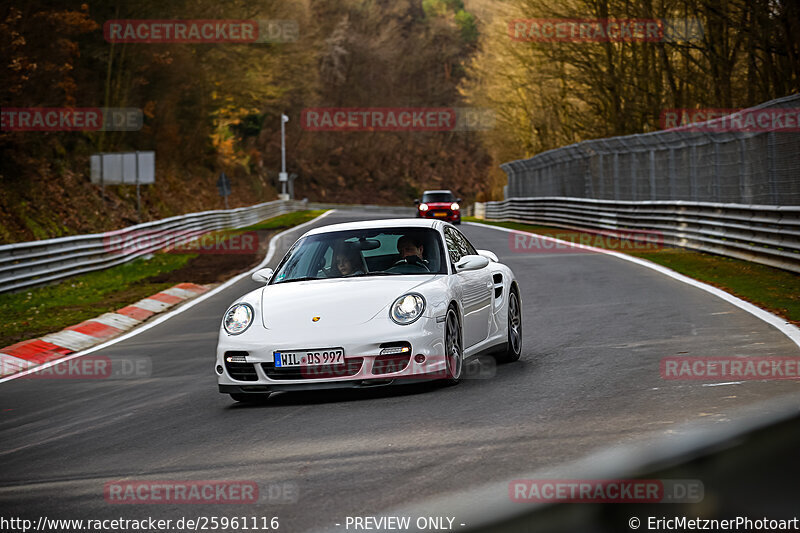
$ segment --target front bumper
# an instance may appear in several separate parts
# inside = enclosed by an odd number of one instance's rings
[[[397,325],[387,317],[373,319],[364,324],[353,326],[351,331],[317,325],[293,334],[269,330],[255,324],[243,334],[234,337],[221,332],[217,350],[215,367],[220,393],[253,393],[292,390],[305,390],[335,388],[359,388],[410,383],[446,377],[446,362],[444,356],[444,322],[437,322],[436,309],[432,309],[432,315],[422,317],[413,324],[406,326]],[[344,350],[346,364],[332,367],[313,367],[276,369],[274,365],[274,351],[322,350],[327,348],[340,348]],[[407,342],[411,349],[406,355],[381,356],[381,345]],[[226,358],[234,355],[238,360],[234,366]],[[421,354],[425,360],[420,363],[414,359]],[[445,315],[441,309],[438,314]]]
[[[418,210],[418,215],[420,218],[444,220],[450,222],[460,221],[461,217],[460,214],[460,210],[454,211],[450,209],[429,209],[429,210],[422,212]]]

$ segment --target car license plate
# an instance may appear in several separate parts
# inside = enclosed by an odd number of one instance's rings
[[[434,212],[434,216],[437,217],[446,217],[447,215],[447,213],[445,212]]]
[[[292,351],[274,352],[274,363],[276,368],[312,366],[338,364],[344,364],[345,361],[343,349],[338,348],[332,349]]]

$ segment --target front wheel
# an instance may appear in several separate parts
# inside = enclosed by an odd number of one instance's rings
[[[463,371],[463,351],[461,329],[459,320],[455,309],[451,307],[448,311],[445,324],[445,350],[446,372],[446,382],[453,385],[459,383],[462,377]]]
[[[230,397],[237,402],[252,404],[258,404],[263,403],[267,400],[271,393],[265,393],[252,394],[236,393],[230,393]]]
[[[520,358],[522,345],[522,315],[520,301],[518,296],[515,290],[511,290],[508,303],[508,329],[506,350],[496,357],[497,361],[503,363],[516,361]]]

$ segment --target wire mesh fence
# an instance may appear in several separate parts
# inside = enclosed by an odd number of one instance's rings
[[[500,165],[508,176],[508,185],[505,191],[505,198],[563,197],[634,201],[671,200],[770,205],[800,205],[800,127],[796,115],[800,106],[800,93],[765,103],[737,114],[696,125],[649,133],[587,141],[545,152],[528,159],[513,161]],[[737,127],[751,119],[759,109],[768,122],[750,127]],[[784,122],[778,122],[778,127],[770,127],[769,120],[780,109],[790,110]]]

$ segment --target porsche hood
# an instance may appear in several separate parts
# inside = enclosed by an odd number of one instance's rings
[[[261,297],[261,314],[264,327],[271,330],[296,329],[300,326],[316,324],[323,327],[334,327],[357,326],[365,323],[387,308],[398,297],[405,293],[410,292],[437,276],[433,275],[386,276],[343,279],[328,279],[280,283],[263,287]]]

